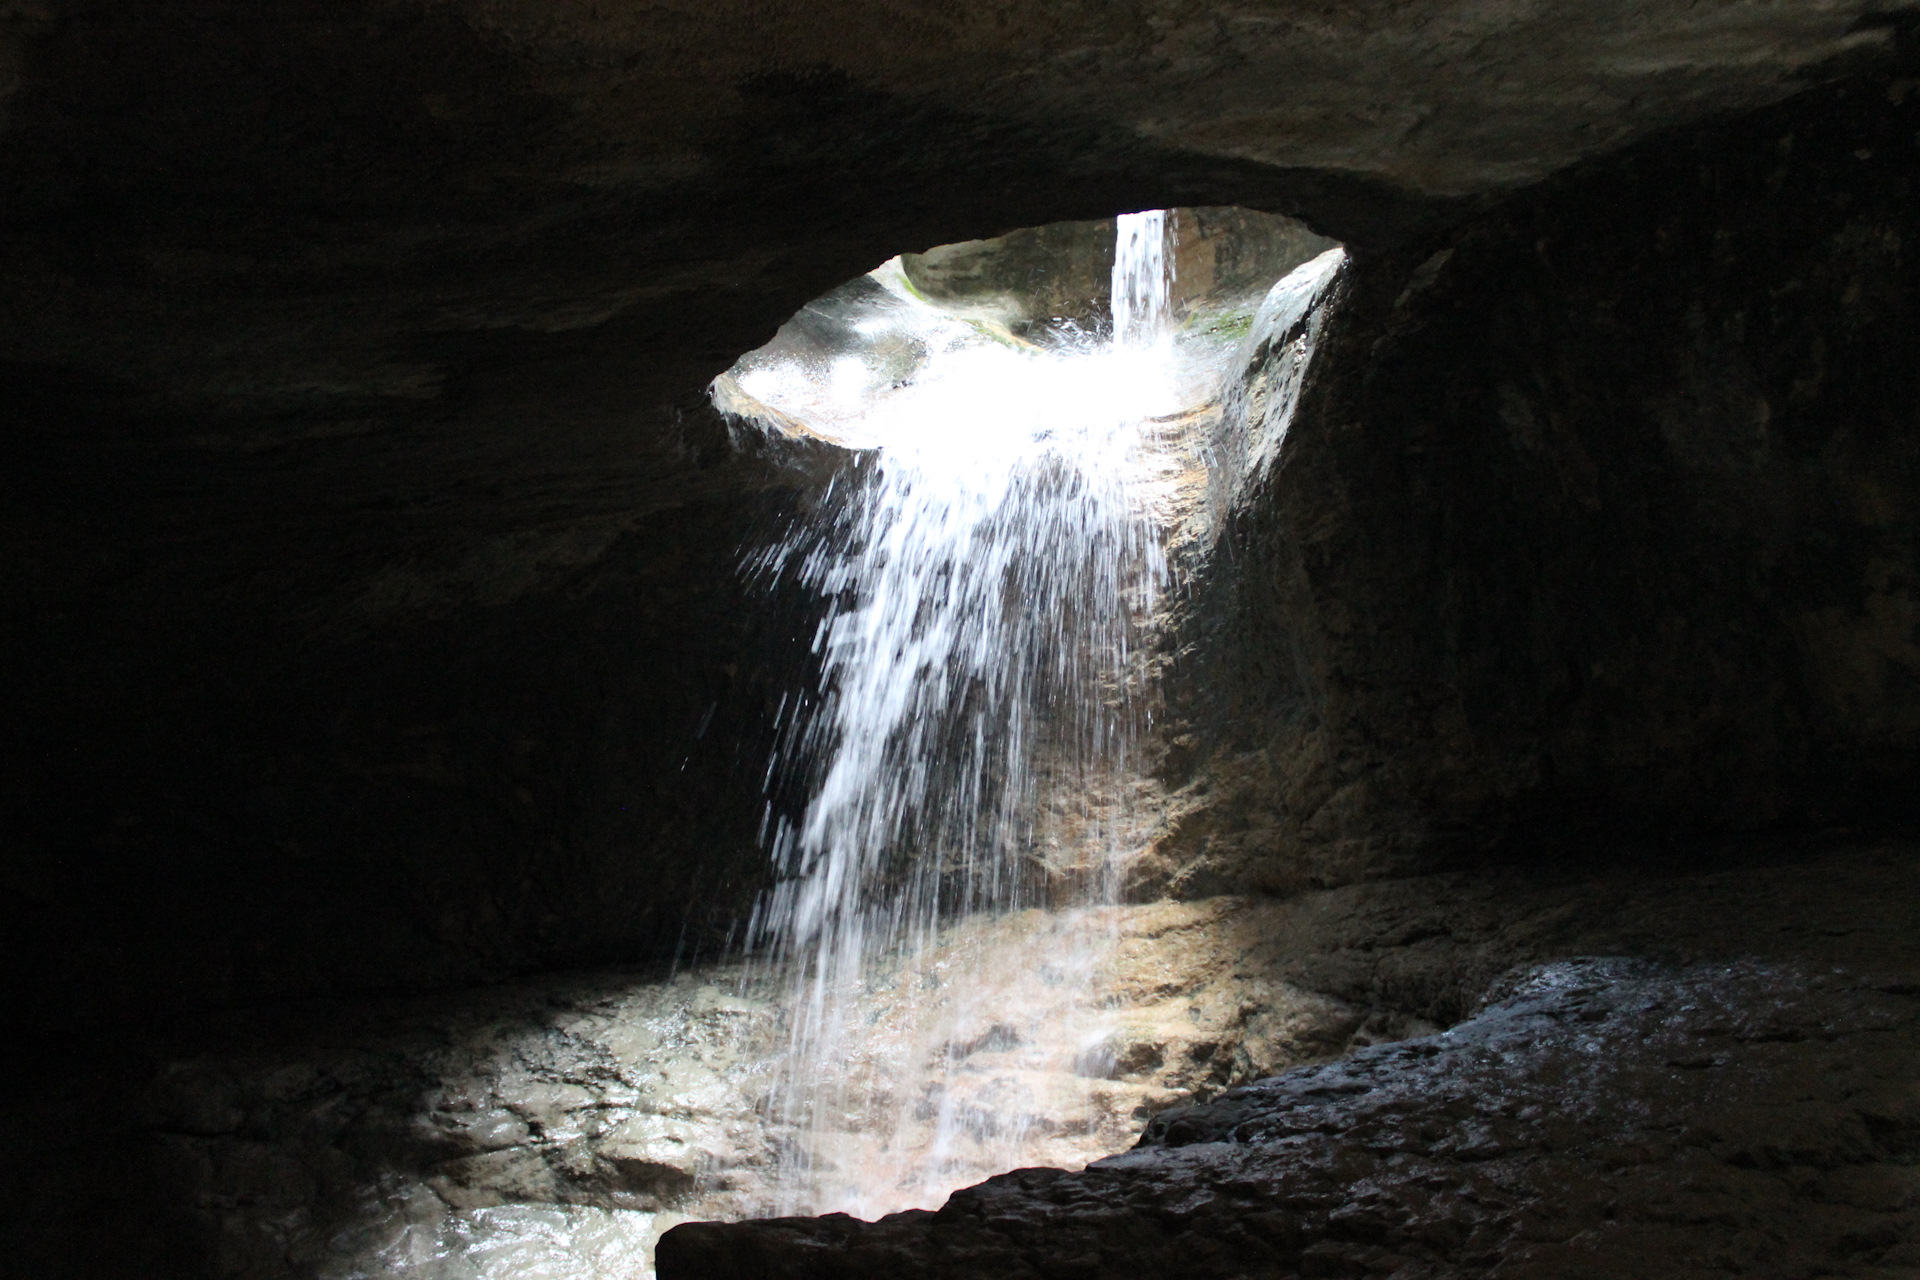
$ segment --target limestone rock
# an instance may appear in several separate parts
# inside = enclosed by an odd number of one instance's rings
[[[714,1151],[712,1127],[655,1115],[641,1114],[622,1121],[596,1144],[597,1155],[613,1168],[621,1188],[644,1191],[664,1197],[683,1193],[725,1156]]]

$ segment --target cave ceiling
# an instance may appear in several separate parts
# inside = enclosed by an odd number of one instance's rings
[[[635,502],[636,467],[678,475],[671,412],[806,299],[897,250],[1133,205],[1238,202],[1296,213],[1360,245],[1400,240],[1453,211],[1673,125],[1760,105],[1870,63],[1895,45],[1909,5],[1847,0],[1792,4],[1442,0],[1354,3],[1031,3],[460,0],[250,4],[26,1],[0,7],[1,359],[38,377],[79,374],[100,395],[154,418],[145,433],[212,454],[375,435],[383,422],[460,419],[460,446],[437,439],[427,473],[550,476],[573,508]],[[587,495],[587,476],[618,476],[618,494]]]

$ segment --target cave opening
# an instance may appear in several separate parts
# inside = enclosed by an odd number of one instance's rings
[[[938,1206],[954,1188],[1015,1166],[1077,1166],[1126,1144],[1151,1105],[1121,1088],[1112,992],[1129,977],[1116,952],[1132,868],[1166,816],[1147,748],[1158,691],[1151,658],[1167,628],[1169,595],[1220,519],[1221,469],[1273,451],[1284,434],[1345,252],[1283,217],[1216,208],[1144,211],[1097,223],[1059,224],[895,258],[814,302],[713,384],[714,404],[745,430],[836,445],[845,461],[811,510],[745,557],[751,577],[820,599],[818,686],[783,701],[762,832],[777,878],[749,925],[749,948],[783,995],[789,1049],[773,1069],[768,1108],[796,1151],[769,1179],[777,1211],[883,1213]],[[1269,403],[1250,411],[1256,383]]]

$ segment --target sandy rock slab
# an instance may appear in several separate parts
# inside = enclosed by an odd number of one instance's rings
[[[938,1212],[903,1212],[870,1224],[844,1217],[679,1225],[662,1238],[657,1257],[662,1280],[924,1276],[1018,1278],[1315,1276],[1474,1277],[1915,1276],[1920,1260],[1920,987],[1899,976],[1759,962],[1678,966],[1616,959],[1572,959],[1524,969],[1475,1016],[1443,1033],[1363,1050],[1339,1061],[1304,1067],[1156,1116],[1137,1148],[1075,1172],[1022,1169],[958,1193]]]

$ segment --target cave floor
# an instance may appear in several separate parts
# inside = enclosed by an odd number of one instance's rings
[[[1024,1171],[869,1226],[843,1216],[679,1230],[662,1250],[664,1276],[935,1274],[1291,1274],[1504,1275],[1913,1274],[1920,1243],[1920,845],[1836,837],[1813,849],[1746,846],[1673,861],[1710,870],[1670,874],[1656,855],[1550,873],[1499,866],[1359,884],[1271,900],[1224,898],[1133,906],[1109,913],[1097,981],[1062,996],[1086,1021],[1072,1060],[1036,1065],[1017,1017],[937,1022],[907,1053],[966,1051],[964,1087],[1025,1128]],[[739,968],[664,975],[556,975],[452,994],[232,1011],[117,1041],[7,1097],[10,1264],[22,1273],[307,1277],[640,1275],[661,1232],[686,1221],[765,1214],[797,1136],[766,1118],[767,1064],[785,1042],[775,1001]],[[1059,919],[1037,913],[959,928],[945,945],[1011,954],[1052,946]],[[887,1026],[918,979],[867,993],[863,1017]],[[853,1073],[882,1094],[901,1058],[874,1050]],[[949,1167],[950,1187],[981,1181],[1004,1147]],[[850,1161],[864,1147],[854,1125],[832,1150]],[[929,1198],[864,1201],[863,1217]],[[902,1128],[885,1136],[898,1147],[928,1140]],[[1040,1022],[1067,1017],[1066,1004],[1028,1013]]]
[[[1494,876],[1465,881],[1444,877],[1353,887],[1265,907],[1285,972],[1316,990],[1460,1018],[1444,1032],[1366,1048],[1157,1115],[1137,1148],[1079,1171],[1019,1170],[956,1194],[937,1212],[904,1212],[871,1224],[836,1217],[683,1227],[660,1244],[661,1276],[1294,1276],[1497,1277],[1912,1276],[1920,1266],[1920,988],[1915,848],[1875,844],[1797,858],[1745,855],[1710,873],[1673,877],[1646,869],[1546,883]]]

